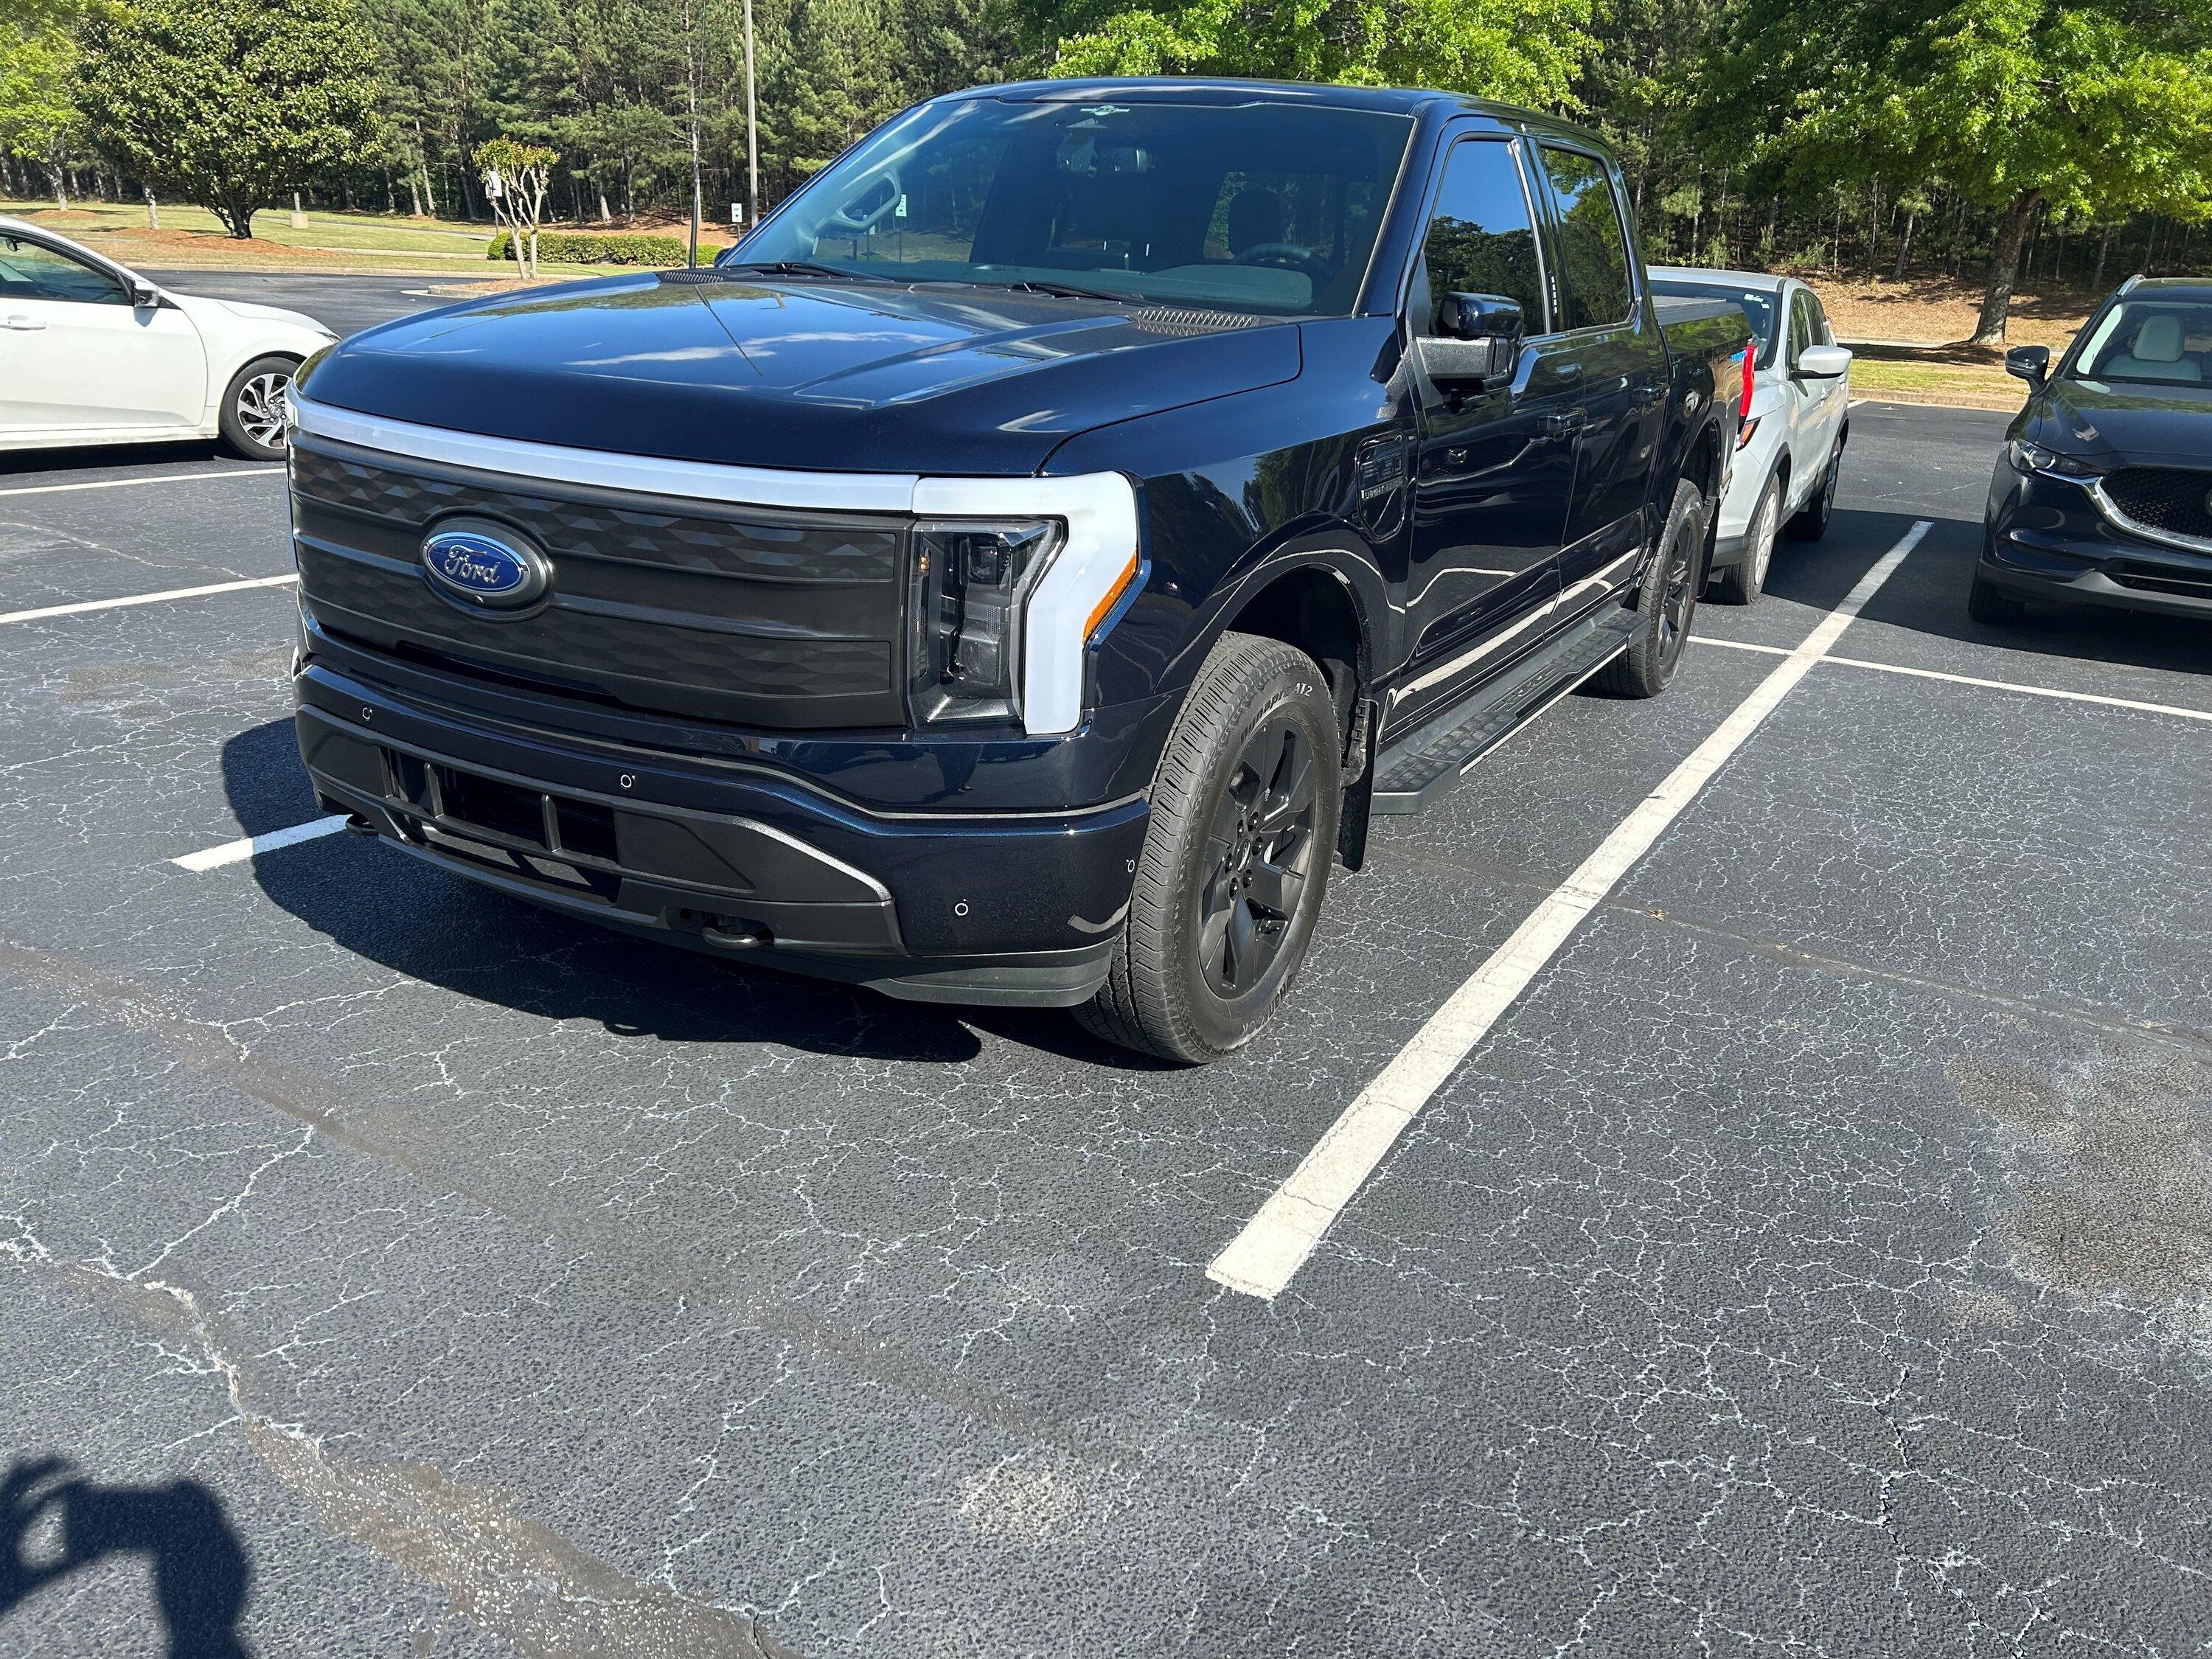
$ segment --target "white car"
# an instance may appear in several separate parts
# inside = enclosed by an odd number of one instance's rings
[[[270,307],[170,293],[121,265],[48,230],[0,216],[0,451],[221,437],[242,455],[262,461],[282,458],[286,446],[283,402],[293,373],[305,358],[333,342],[335,335],[307,315]]]
[[[1728,603],[1750,604],[1765,587],[1778,532],[1801,540],[1818,540],[1826,529],[1848,432],[1850,351],[1838,345],[1820,301],[1809,287],[1793,278],[1751,272],[1656,266],[1650,270],[1651,289],[1657,295],[1723,299],[1739,305],[1750,321],[1754,343],[1753,393],[1741,430],[1731,480],[1721,507],[1709,574],[1715,595]]]

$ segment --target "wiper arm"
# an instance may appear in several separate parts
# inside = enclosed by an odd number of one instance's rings
[[[763,262],[735,262],[717,265],[714,269],[723,271],[741,271],[785,276],[813,276],[894,283],[902,280],[878,273],[855,270],[817,262],[779,260]]]
[[[1109,290],[1051,279],[1028,278],[998,280],[975,278],[967,280],[977,286],[986,286],[1059,297],[1099,299],[1120,302],[1134,302],[1141,300],[1141,295],[1127,290]]]

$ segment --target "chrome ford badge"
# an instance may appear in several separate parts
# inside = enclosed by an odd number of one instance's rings
[[[544,556],[515,531],[489,520],[451,519],[441,521],[423,540],[422,553],[423,566],[435,587],[471,608],[512,610],[528,605],[543,596],[550,583],[551,571]]]

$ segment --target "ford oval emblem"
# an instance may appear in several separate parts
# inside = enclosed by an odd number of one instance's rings
[[[422,558],[427,574],[441,592],[471,609],[515,610],[530,605],[543,596],[550,585],[550,568],[543,554],[510,527],[487,520],[449,519],[436,526],[422,542]]]

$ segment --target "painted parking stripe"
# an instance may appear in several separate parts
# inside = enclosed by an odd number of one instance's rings
[[[58,484],[0,489],[0,497],[27,496],[164,483],[265,476],[283,473],[285,470],[281,465],[198,472],[148,476]]]
[[[2211,723],[2212,711],[2128,698],[1964,675],[1839,655],[1824,657],[1821,665],[1850,667],[1993,690],[2126,709]],[[1788,654],[1787,648],[1696,635],[1694,642],[1739,650],[1782,655]]]
[[[1850,593],[1581,865],[1449,998],[1340,1116],[1207,1269],[1207,1277],[1233,1290],[1270,1301],[1285,1288],[1331,1224],[1422,1107],[1624,876],[1817,663],[1933,526],[1920,520],[1868,571]]]
[[[283,575],[231,581],[198,586],[0,613],[0,624],[23,623],[249,590],[291,585],[299,580],[296,572]]]
[[[202,872],[246,860],[259,854],[331,835],[343,829],[349,819],[343,815],[333,815],[248,838],[243,838],[170,860],[171,864],[188,871]]]

